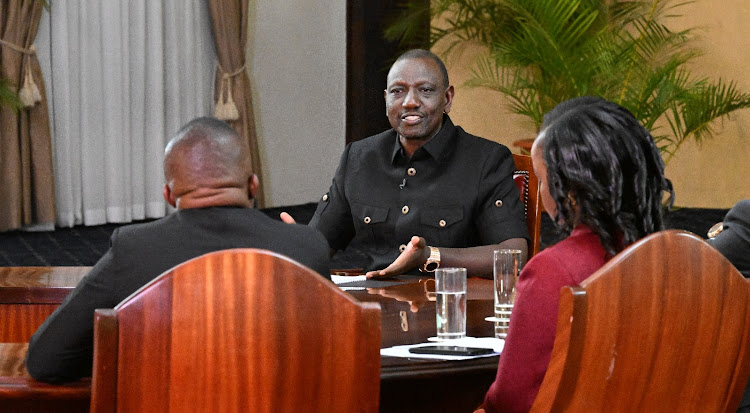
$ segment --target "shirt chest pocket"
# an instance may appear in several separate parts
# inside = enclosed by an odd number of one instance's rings
[[[425,230],[425,236],[428,242],[447,247],[462,246],[466,237],[465,233],[468,229],[465,222],[463,208],[460,206],[443,206],[439,207],[425,207],[420,215],[420,222]]]
[[[390,208],[356,203],[352,205],[352,215],[355,225],[357,233],[378,253],[383,253],[389,250],[394,238],[394,230],[393,225],[389,225],[387,221]]]

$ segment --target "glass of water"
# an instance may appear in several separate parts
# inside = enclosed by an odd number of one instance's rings
[[[438,268],[435,272],[437,336],[438,340],[446,340],[462,338],[466,336],[466,313],[467,299],[466,295],[467,285],[467,273],[465,268]]]
[[[494,292],[495,334],[496,338],[505,338],[507,334],[511,314],[515,298],[516,290],[516,282],[520,271],[521,251],[514,249],[501,249],[494,251]]]

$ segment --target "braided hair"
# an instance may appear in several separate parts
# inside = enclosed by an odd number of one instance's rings
[[[674,198],[672,184],[664,175],[664,163],[651,135],[627,109],[599,97],[587,96],[572,99],[562,103],[545,115],[540,137],[547,170],[548,189],[557,207],[556,216],[552,218],[562,232],[569,233],[579,224],[584,223],[597,234],[605,250],[612,256],[630,244],[651,233],[664,229],[666,209],[671,208]]]

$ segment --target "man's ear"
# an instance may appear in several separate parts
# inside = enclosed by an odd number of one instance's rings
[[[449,86],[445,93],[446,103],[443,111],[446,115],[447,114],[449,113],[451,108],[454,95],[454,88],[451,84],[451,86]]]
[[[175,199],[171,190],[168,184],[165,184],[163,188],[163,196],[166,202],[171,206],[176,208],[176,199]]]
[[[388,117],[388,106],[387,101],[388,103],[388,90],[386,89],[385,88],[383,92],[384,94],[384,99],[386,103],[385,108],[385,113],[387,119]]]
[[[259,187],[259,179],[257,175],[256,174],[252,174],[248,179],[247,187],[248,191],[248,194],[250,199],[254,199]]]

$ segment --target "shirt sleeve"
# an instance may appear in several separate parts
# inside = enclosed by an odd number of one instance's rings
[[[556,272],[565,267],[558,261],[556,256],[537,255],[524,269],[518,283],[516,301],[514,306],[506,342],[500,357],[496,379],[487,393],[484,404],[488,412],[527,412],[531,407],[541,385],[549,363],[555,338],[560,289],[560,281]]]
[[[331,280],[330,261],[330,256],[327,242],[324,237],[322,237],[320,233],[311,228],[304,228],[310,233],[305,236],[307,247],[307,252],[305,258],[307,266],[317,272],[326,279]]]
[[[349,160],[351,144],[346,146],[328,192],[320,200],[314,215],[308,225],[319,230],[327,240],[330,247],[335,250],[344,250],[355,235],[355,228],[352,219],[351,207],[346,196],[345,188],[346,176]]]
[[[523,203],[521,202],[519,190],[513,179],[515,168],[513,157],[509,150],[504,146],[496,145],[496,149],[490,152],[490,156],[485,157],[481,178],[478,184],[478,192],[477,231],[483,244],[495,244],[513,238],[522,238],[529,239],[528,229],[526,223]]]
[[[750,277],[750,200],[746,199],[738,202],[735,206],[730,209],[723,221],[724,230],[713,239],[708,241],[714,246],[746,277]]]
[[[93,360],[93,342],[94,310],[98,308],[113,308],[118,302],[114,280],[117,278],[114,252],[112,247],[81,281],[59,307],[47,318],[30,339],[26,361],[27,370],[31,376],[37,380],[47,382],[63,382],[76,380],[91,375]],[[111,238],[113,244],[118,232],[116,229]]]

